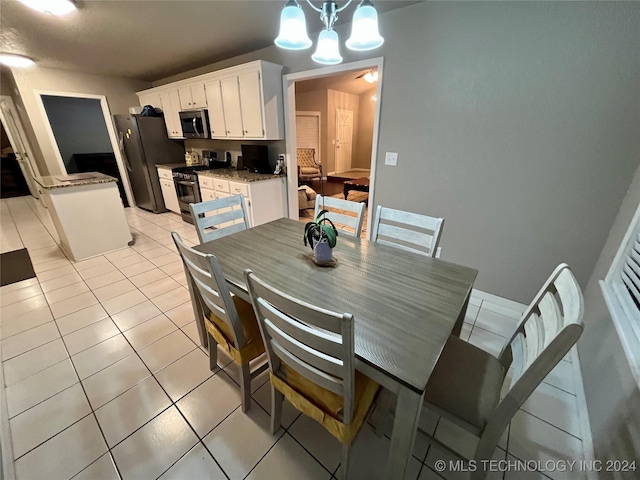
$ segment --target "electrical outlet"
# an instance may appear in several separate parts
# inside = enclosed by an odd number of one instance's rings
[[[385,165],[395,166],[397,165],[398,153],[396,152],[386,152],[385,161]]]

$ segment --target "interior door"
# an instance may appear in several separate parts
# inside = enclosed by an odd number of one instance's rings
[[[30,155],[31,150],[26,140],[25,135],[12,99],[6,95],[0,98],[0,119],[3,124],[21,170],[26,181],[30,192],[35,198],[39,198],[39,191],[33,177],[36,175],[37,167],[32,166],[32,159]]]
[[[347,171],[351,169],[353,131],[353,111],[347,110],[336,109],[336,136],[335,145],[336,151],[335,155],[336,163],[336,172],[338,173]]]

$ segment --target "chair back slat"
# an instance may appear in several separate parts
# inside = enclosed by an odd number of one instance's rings
[[[500,356],[501,361],[511,355],[511,362],[506,362],[505,367],[514,366],[510,389],[518,388],[517,397],[526,398],[530,393],[568,351],[580,335],[583,328],[582,318],[584,310],[583,296],[579,286],[567,264],[561,264],[555,270],[525,312],[511,339],[505,346]]]
[[[186,246],[178,233],[174,231],[172,236],[183,261],[187,278],[191,279],[190,288],[196,288],[200,301],[214,314],[229,325],[232,332],[234,345],[239,349],[245,346],[246,339],[237,312],[224,276],[215,256],[201,253]]]
[[[359,203],[332,197],[327,196],[317,195],[314,213],[314,220],[321,210],[325,209],[329,211],[326,215],[336,226],[336,228],[340,234],[351,236],[360,237],[364,220],[365,206],[364,202]],[[340,226],[345,226],[349,228],[348,230]],[[349,216],[345,211],[353,214]]]
[[[286,374],[282,367],[282,362],[314,383],[343,397],[344,401],[344,423],[349,424],[352,419],[353,411],[355,372],[353,317],[349,314],[339,314],[301,301],[269,285],[248,270],[245,273],[246,282],[266,348],[271,373],[287,382]]]
[[[232,195],[232,196],[196,203],[188,204],[194,220],[200,243],[209,241],[240,231],[250,228],[247,210],[243,195]]]
[[[303,344],[308,347],[328,354],[334,357],[339,357],[343,351],[342,339],[339,335],[323,329],[308,325],[304,321],[298,320],[300,316],[295,316],[296,320],[291,320],[288,315],[284,314],[270,305],[264,298],[259,298],[260,307],[266,310],[270,313],[269,319],[271,323],[283,333],[296,338]]]
[[[394,246],[398,248],[433,257],[438,253],[438,246],[444,222],[443,218],[434,217],[393,209],[379,205],[376,210],[372,231],[372,241]]]

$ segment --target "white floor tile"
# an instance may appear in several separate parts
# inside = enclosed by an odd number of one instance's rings
[[[136,288],[128,279],[124,279],[113,283],[93,290],[93,292],[101,303],[107,300],[136,289]]]
[[[14,417],[10,420],[11,434],[13,445],[14,458],[18,458],[72,424],[91,413],[91,409],[82,388],[79,383],[66,389],[37,405]]]
[[[271,414],[271,383],[267,381],[253,393],[252,398],[264,409]],[[301,413],[297,410],[285,399],[283,403],[283,406],[281,418],[281,426],[284,428],[289,428]]]
[[[570,362],[561,361],[547,376],[544,380],[545,383],[552,385],[574,395],[576,394],[576,391],[574,379],[574,367]]]
[[[100,407],[119,395],[131,388],[150,376],[148,369],[136,355],[131,355],[100,371],[94,375],[82,380],[86,392],[92,407],[96,409]]]
[[[87,285],[84,281],[82,281],[54,290],[44,293],[49,305],[52,305],[71,298],[86,292],[91,291]]]
[[[78,382],[78,378],[69,359],[66,359],[6,388],[6,393],[9,419],[21,413],[56,394]]]
[[[134,251],[134,254],[129,256],[111,259],[111,263],[119,269],[125,267],[129,266],[134,265],[143,261],[146,259]]]
[[[61,334],[64,336],[93,324],[108,317],[108,314],[100,304],[96,304],[66,316],[55,319]]]
[[[160,315],[124,332],[125,336],[129,342],[136,350],[140,350],[167,335],[177,329],[176,325],[172,322],[164,315]]]
[[[55,340],[40,346],[6,361],[3,363],[4,373],[4,378],[6,386],[10,386],[63,360],[68,357],[67,351],[61,338],[56,338]]]
[[[56,269],[43,272],[37,274],[38,280],[42,283],[55,279],[61,278],[61,277],[78,273],[72,265],[68,265],[61,268]]]
[[[241,404],[239,387],[227,376],[219,374],[213,376],[181,399],[176,405],[196,432],[200,438],[205,436]]]
[[[190,322],[195,320],[194,315],[193,307],[191,301],[182,304],[170,310],[165,313],[169,319],[175,323],[178,327],[182,327],[186,325]]]
[[[570,461],[583,459],[582,442],[578,439],[521,410],[512,418],[508,452],[522,461],[539,461],[544,462],[561,460]],[[566,479],[585,478],[576,472],[555,472],[553,479]]]
[[[512,318],[497,313],[483,306],[479,311],[474,325],[488,331],[506,338],[510,338],[514,331],[517,325],[516,321]]]
[[[47,281],[40,284],[42,291],[46,293],[83,281],[82,277],[75,271],[69,274],[58,277]]]
[[[58,330],[55,323],[52,321],[2,340],[1,344],[2,348],[2,359],[5,360],[9,359],[33,349],[60,337]]]
[[[334,472],[339,465],[341,460],[341,443],[320,424],[311,418],[301,414],[298,418],[287,431],[328,470]]]
[[[31,278],[18,282],[17,282],[0,287],[0,293],[4,295],[5,294],[21,289],[26,288],[38,284],[38,278]]]
[[[289,435],[285,434],[282,438],[265,456],[251,472],[246,480],[271,480],[276,478],[280,478],[284,466],[286,466],[287,475],[291,478],[307,479],[312,480],[328,480],[332,475],[316,460],[306,451]],[[357,478],[354,475],[350,478]]]
[[[86,281],[93,278],[110,273],[117,271],[116,267],[107,261],[105,259],[106,263],[89,268],[83,270],[79,270],[78,272],[82,278]]]
[[[163,311],[169,310],[189,301],[190,301],[190,295],[188,290],[181,286],[174,290],[170,291],[152,299],[152,301],[157,307]]]
[[[270,432],[269,417],[255,402],[245,415],[239,407],[208,435],[203,439],[204,443],[225,472],[231,480],[243,479],[269,450],[283,433],[281,430],[275,437]]]
[[[85,280],[88,286],[94,291],[98,289],[122,280],[126,278],[120,271],[112,271],[112,272],[101,275]]]
[[[474,326],[469,339],[470,343],[488,352],[497,357],[500,353],[504,345],[507,341],[507,339],[477,326]]]
[[[522,406],[523,410],[579,438],[581,437],[582,432],[579,419],[577,401],[575,396],[545,383],[541,383]]]
[[[82,380],[135,353],[133,349],[122,334],[118,334],[73,356],[72,360],[80,379]]]
[[[12,318],[6,319],[2,322],[2,338],[5,339],[12,336],[26,331],[49,322],[53,320],[53,316],[48,306],[46,306],[32,311]]]
[[[193,321],[180,328],[196,345],[200,346],[201,344],[196,323],[197,322]]]
[[[187,479],[210,480],[226,480],[227,478],[202,443],[199,443],[194,447],[172,467],[161,476],[159,480],[182,480]]]
[[[154,378],[150,377],[96,410],[96,416],[109,446],[113,447],[157,415],[171,405],[171,401]]]
[[[135,479],[157,478],[182,456],[198,443],[198,439],[175,407],[170,407],[113,449],[112,452],[117,465],[124,480]]]
[[[106,453],[96,460],[75,476],[72,478],[76,480],[121,480],[116,470],[114,462],[110,454]]]
[[[9,305],[38,295],[41,295],[43,292],[39,284],[35,284],[28,287],[23,288],[12,291],[7,293],[1,292],[0,299],[3,306]]]
[[[177,330],[160,339],[138,351],[139,355],[153,374],[192,351],[197,347],[192,342],[181,330]]]
[[[96,257],[85,260],[80,261],[73,264],[77,271],[84,271],[100,266],[108,266],[112,264],[107,260],[105,256],[100,255]]]
[[[135,286],[139,288],[153,282],[167,277],[167,275],[162,271],[156,268],[151,263],[151,268],[147,271],[129,277],[129,279]]]
[[[14,317],[20,316],[41,308],[46,307],[47,303],[44,295],[38,295],[4,306],[0,307],[0,317],[3,322]]]
[[[163,313],[150,301],[148,300],[113,315],[112,318],[121,331],[126,331]]]
[[[148,298],[154,298],[158,296],[171,291],[177,288],[181,288],[180,284],[171,278],[169,277],[164,278],[148,284],[144,286],[140,287],[140,291],[145,294]]]
[[[114,315],[134,306],[146,301],[147,299],[138,289],[119,295],[101,303],[105,309],[110,315]]]
[[[66,479],[70,478],[92,463],[107,451],[106,445],[93,415],[89,415],[84,418],[16,461],[16,476],[18,480],[49,479]]]
[[[209,369],[209,359],[202,351],[196,349],[158,372],[155,375],[162,386],[169,395],[173,401],[177,401],[190,391],[202,383],[214,374]]]
[[[50,306],[55,319],[65,316],[96,304],[99,302],[94,295],[90,291],[65,300],[61,301]]]
[[[111,319],[106,318],[74,332],[64,336],[63,339],[70,355],[73,356],[99,343],[120,333],[118,329]]]

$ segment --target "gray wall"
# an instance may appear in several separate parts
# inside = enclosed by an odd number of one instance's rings
[[[426,2],[380,15],[380,28],[386,44],[374,52],[359,54],[341,48],[345,62],[384,55],[384,74],[374,203],[446,217],[442,242],[444,259],[479,268],[476,288],[527,304],[554,267],[563,260],[570,264],[582,286],[586,285],[640,158],[640,3],[594,2]],[[157,85],[261,58],[285,65],[285,73],[317,68],[306,51],[293,53],[271,47],[158,81]],[[398,167],[384,166],[384,151],[399,151]],[[343,40],[348,32],[342,27],[338,32]]]
[[[359,96],[359,119],[356,135],[357,135],[356,150],[353,157],[352,168],[360,168],[369,169],[371,165],[373,126],[375,114],[375,104],[372,100],[372,96],[376,94],[376,86]]]
[[[611,265],[640,201],[640,168],[638,168],[603,249],[597,261],[594,271],[584,292],[585,302],[585,329],[578,345],[585,391],[588,407],[596,457],[602,460],[633,460],[640,461],[640,389],[632,374],[614,325],[603,298],[598,281],[604,279]],[[637,473],[624,474],[617,478],[638,478]],[[601,478],[615,478],[612,473],[601,472]]]
[[[106,126],[101,106],[99,99],[93,99],[42,95],[42,100],[61,155],[69,173],[77,172],[75,162],[72,158],[74,154],[95,153],[112,153],[113,150]]]

